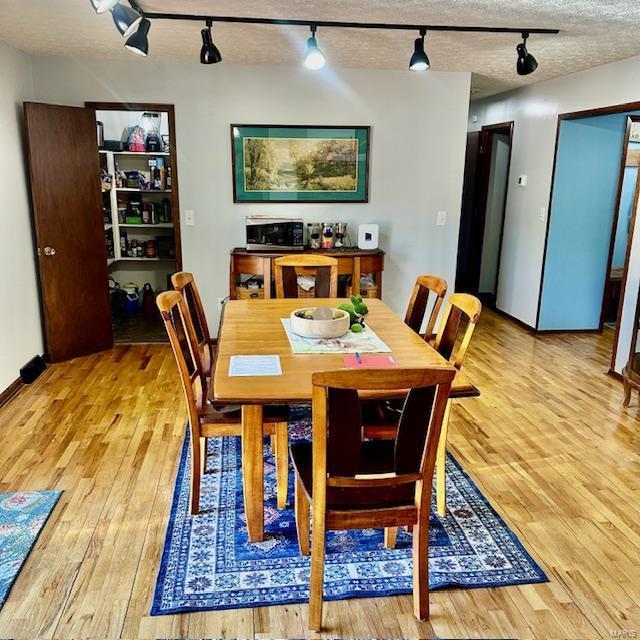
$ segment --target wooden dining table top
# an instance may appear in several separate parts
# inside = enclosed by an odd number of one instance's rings
[[[301,299],[263,299],[257,300],[232,300],[225,303],[217,342],[215,366],[208,398],[213,404],[254,404],[309,403],[312,396],[312,376],[314,372],[344,369],[344,353],[297,354],[293,352],[281,320],[290,316],[291,312],[306,305],[335,307],[346,299]],[[370,310],[365,321],[387,345],[398,366],[410,368],[447,367],[452,365],[379,299],[369,299],[365,301]],[[230,358],[235,355],[279,355],[283,375],[273,376],[229,377]],[[479,390],[459,371],[452,384],[451,397],[479,396]]]

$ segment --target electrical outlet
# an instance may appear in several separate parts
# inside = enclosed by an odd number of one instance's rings
[[[191,210],[185,210],[185,225],[188,226],[194,226],[195,224],[195,211]]]
[[[438,211],[437,214],[437,226],[445,226],[446,224],[447,219],[447,215],[446,211]]]

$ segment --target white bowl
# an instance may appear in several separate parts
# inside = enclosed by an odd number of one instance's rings
[[[308,312],[313,311],[314,307],[297,309],[290,314],[291,328],[294,333],[302,337],[315,338],[336,338],[344,335],[350,330],[350,317],[348,313],[340,309],[332,309],[335,317],[330,320],[317,320],[307,319],[296,316],[296,313],[303,311]]]

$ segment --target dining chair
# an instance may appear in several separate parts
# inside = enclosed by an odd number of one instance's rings
[[[307,254],[305,255],[291,255],[283,256],[274,260],[274,273],[277,298],[300,298],[297,277],[302,274],[308,275],[315,274],[314,298],[337,298],[338,270],[338,260],[328,256]]]
[[[454,366],[457,371],[461,369],[473,334],[480,317],[482,309],[482,305],[479,299],[472,295],[464,293],[455,293],[450,296],[445,308],[434,343],[434,348]],[[447,404],[447,408],[439,443],[436,467],[436,493],[438,514],[442,517],[446,516],[446,447],[451,403],[451,399]]]
[[[200,512],[200,494],[201,480],[206,468],[207,437],[241,436],[241,409],[236,406],[216,408],[206,403],[208,387],[207,377],[203,369],[198,338],[184,297],[177,291],[167,291],[158,295],[156,299],[172,348],[179,371],[188,412],[191,455],[190,507],[192,516]],[[278,508],[283,509],[286,505],[288,482],[288,407],[264,407],[264,432],[275,437],[276,479]]]
[[[201,360],[203,369],[207,378],[211,376],[211,370],[213,363],[213,343],[211,338],[205,313],[201,298],[193,274],[189,272],[176,272],[171,277],[172,284],[175,290],[182,294],[187,306],[194,328],[201,356]]]
[[[435,294],[433,305],[428,319],[424,336],[427,341],[432,340],[434,333],[435,324],[443,301],[447,291],[447,281],[437,276],[429,275],[420,275],[417,279],[411,296],[405,317],[405,323],[413,329],[416,333],[420,333],[423,322],[429,302],[430,294]]]
[[[409,525],[413,527],[413,595],[415,615],[422,620],[429,617],[428,536],[432,480],[439,436],[455,368],[411,369],[349,370],[315,373],[312,378],[313,441],[292,443],[290,449],[295,472],[295,518],[301,554],[308,555],[310,543],[309,518],[312,512],[309,629],[320,630],[322,618],[325,531]],[[363,438],[359,392],[409,388],[394,440],[367,440]]]
[[[473,295],[462,293],[453,293],[446,304],[433,346],[457,371],[461,369],[475,328],[479,320],[483,304]],[[366,438],[377,439],[392,439],[397,429],[397,416],[401,413],[402,401],[385,402],[385,413],[382,417],[369,411],[370,419],[363,428],[363,433]],[[436,463],[436,499],[438,515],[446,517],[446,447],[452,398],[447,405],[440,438]],[[398,528],[385,531],[385,545],[390,548],[394,548]]]

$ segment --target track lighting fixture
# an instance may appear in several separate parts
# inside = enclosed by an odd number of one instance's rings
[[[517,74],[523,76],[528,75],[534,72],[537,68],[538,64],[534,56],[527,51],[526,42],[529,36],[528,32],[522,32],[523,42],[517,45],[517,51],[518,55],[517,64]]]
[[[99,14],[105,13],[109,11],[117,4],[118,0],[90,0],[91,4],[98,15]]]
[[[212,33],[213,22],[241,24],[306,27],[310,27],[311,35],[307,40],[304,65],[311,70],[319,70],[325,66],[327,59],[317,44],[316,33],[318,28],[373,30],[418,31],[420,36],[414,41],[414,50],[409,63],[409,71],[425,71],[431,67],[424,43],[427,31],[454,33],[468,33],[521,34],[523,41],[517,45],[517,73],[522,76],[532,74],[538,67],[536,59],[527,51],[526,42],[531,34],[543,34],[554,35],[559,33],[559,29],[543,28],[521,28],[501,26],[475,26],[432,24],[383,23],[372,22],[307,20],[298,18],[294,19],[235,16],[222,16],[143,11],[137,0],[110,0],[89,0],[96,13],[111,12],[118,31],[126,40],[125,47],[140,55],[146,56],[148,52],[147,36],[150,28],[150,21],[157,20],[206,22],[206,28],[201,31],[203,43],[200,58],[201,64],[213,64],[222,61],[222,55],[213,42]]]
[[[203,64],[214,64],[219,62],[222,60],[222,56],[219,50],[213,42],[211,29],[212,25],[212,21],[208,20],[206,21],[207,27],[201,31],[203,45],[202,46],[200,56],[200,62]]]
[[[125,44],[125,48],[139,55],[147,57],[148,53],[148,34],[151,24],[149,20],[145,18],[143,18],[138,27],[137,31],[129,37]]]
[[[424,40],[426,33],[426,29],[420,29],[420,37],[415,40],[414,48],[414,52],[410,60],[409,66],[409,70],[414,71],[424,71],[430,69],[430,62],[424,48]]]
[[[142,15],[130,7],[119,3],[116,3],[111,10],[114,22],[121,35],[125,38],[129,38],[134,32],[142,20]]]
[[[317,41],[315,35],[317,29],[316,25],[310,25],[311,32],[311,36],[307,41],[307,46],[304,61],[306,67],[311,70],[318,70],[324,67],[326,63],[326,59],[323,53],[317,45]]]

